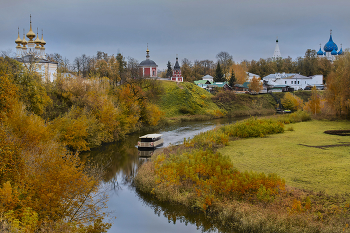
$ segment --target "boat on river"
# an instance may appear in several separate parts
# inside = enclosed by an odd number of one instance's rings
[[[138,148],[141,149],[152,149],[152,150],[156,148],[157,147],[162,146],[163,144],[162,134],[149,134],[139,137],[140,141],[138,141]]]

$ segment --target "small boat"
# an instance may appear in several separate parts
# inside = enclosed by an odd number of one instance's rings
[[[163,145],[163,141],[162,136],[161,134],[149,134],[145,135],[140,137],[139,136],[140,140],[138,143],[138,148],[141,149],[139,148],[149,149],[153,149],[162,145]]]

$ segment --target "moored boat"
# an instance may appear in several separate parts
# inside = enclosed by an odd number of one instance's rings
[[[161,134],[149,134],[139,137],[140,139],[140,141],[138,141],[138,148],[149,148],[149,149],[158,147],[162,145],[163,145],[163,141],[162,136]]]

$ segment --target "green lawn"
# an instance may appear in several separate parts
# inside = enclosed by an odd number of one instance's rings
[[[350,192],[350,146],[330,147],[324,149],[304,146],[304,145],[313,146],[338,145],[342,143],[350,143],[350,136],[336,136],[323,133],[325,130],[350,129],[350,122],[312,121],[293,124],[285,125],[285,129],[293,127],[294,131],[286,131],[282,134],[271,135],[266,138],[252,138],[233,141],[227,146],[218,151],[225,155],[230,156],[235,166],[241,171],[248,170],[267,173],[275,173],[285,179],[287,185],[294,187],[310,190],[319,191],[324,191],[329,194]]]

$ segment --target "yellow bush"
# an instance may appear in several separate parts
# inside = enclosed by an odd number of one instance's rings
[[[284,108],[292,111],[296,111],[303,108],[303,100],[293,94],[289,92],[287,92],[281,100],[282,104]]]

